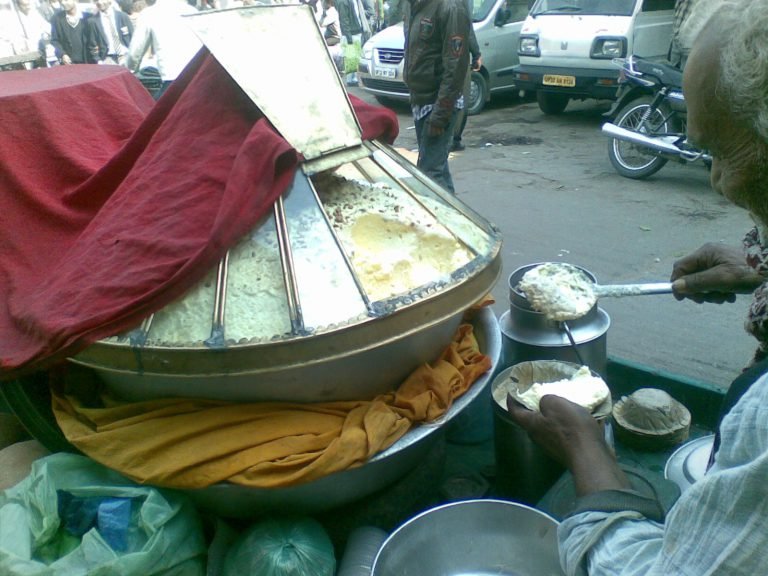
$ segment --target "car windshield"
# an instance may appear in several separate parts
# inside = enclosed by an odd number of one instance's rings
[[[537,0],[531,10],[531,16],[535,17],[540,15],[553,14],[608,15],[629,16],[632,14],[636,0]]]

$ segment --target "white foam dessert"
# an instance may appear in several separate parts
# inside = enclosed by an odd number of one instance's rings
[[[577,319],[583,317],[595,305],[597,298],[593,282],[583,271],[576,267],[565,263],[545,263],[528,270],[522,277],[517,286],[518,290],[523,293],[533,309],[544,314],[548,319],[556,321],[564,321]]]

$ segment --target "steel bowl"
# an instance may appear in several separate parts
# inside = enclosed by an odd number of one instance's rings
[[[279,488],[255,488],[226,483],[217,484],[206,488],[186,491],[198,506],[224,517],[247,517],[275,511],[305,513],[321,512],[347,504],[379,491],[402,477],[425,459],[439,438],[438,431],[462,413],[484,392],[488,392],[501,352],[501,339],[498,322],[492,310],[486,307],[471,314],[469,320],[473,326],[480,350],[491,358],[492,367],[474,383],[467,392],[457,399],[446,413],[434,422],[419,425],[410,430],[389,448],[377,454],[365,465],[331,474],[309,483]]]
[[[409,520],[393,532],[381,547],[373,563],[372,576],[454,576],[474,574],[490,574],[514,576],[559,576],[563,574],[560,567],[556,535],[558,523],[554,518],[534,508],[506,500],[478,499],[450,503],[428,510]]]

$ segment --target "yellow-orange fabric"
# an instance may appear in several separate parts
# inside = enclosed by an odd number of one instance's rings
[[[141,483],[178,488],[201,488],[224,481],[251,487],[275,488],[308,482],[328,474],[364,464],[370,457],[392,445],[415,424],[438,419],[491,365],[491,359],[480,352],[471,324],[461,324],[450,345],[435,362],[418,367],[395,391],[370,400],[306,404],[292,403],[234,403],[196,399],[166,399],[129,403],[118,401],[101,391],[98,407],[89,406],[61,380],[53,386],[52,405],[58,424],[69,441],[89,457]]]

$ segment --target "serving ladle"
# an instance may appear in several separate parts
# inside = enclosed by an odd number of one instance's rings
[[[669,281],[662,283],[644,283],[605,285],[592,284],[591,286],[596,298],[607,297],[618,297],[672,293],[672,285]],[[580,364],[585,364],[569,325],[568,321],[562,320],[560,324],[567,337],[576,356]]]
[[[598,298],[605,297],[620,297],[641,295],[662,294],[672,293],[672,283],[668,282],[662,282],[660,283],[647,283],[604,285],[596,284],[592,284],[592,288],[595,294]]]

